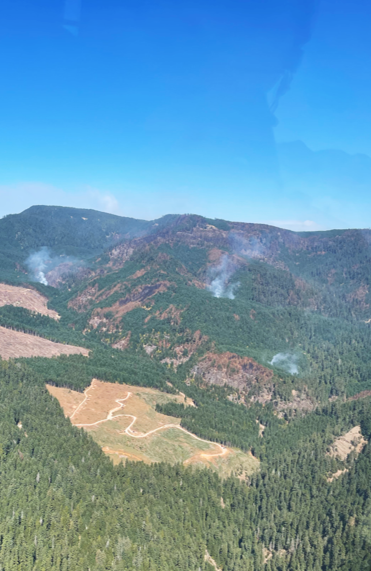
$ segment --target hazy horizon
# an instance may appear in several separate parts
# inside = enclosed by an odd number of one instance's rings
[[[167,212],[158,217],[150,218],[144,218],[132,216],[128,216],[95,208],[83,206],[77,206],[53,204],[33,204],[18,212],[10,212],[3,215],[0,219],[9,216],[21,214],[34,207],[66,208],[80,210],[90,210],[96,212],[101,212],[106,214],[110,214],[115,216],[131,218],[139,220],[143,220],[149,222],[157,220],[167,216],[199,216],[211,220],[222,220],[233,223],[254,224],[271,226],[295,232],[325,232],[335,230],[367,230],[371,227],[326,228],[328,229],[310,229],[310,221],[308,221],[308,228],[305,230],[305,221],[299,224],[304,227],[301,229],[295,229],[274,223],[270,222],[263,222],[255,220],[243,220],[238,218],[232,219],[217,217],[212,217],[205,214],[201,214],[197,212]],[[291,222],[294,226],[294,221]]]

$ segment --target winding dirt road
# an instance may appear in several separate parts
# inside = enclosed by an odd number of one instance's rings
[[[122,399],[115,399],[115,401],[119,406],[109,411],[106,418],[90,424],[75,424],[76,427],[92,427],[119,417],[127,417],[132,419],[132,421],[128,427],[123,431],[118,434],[125,434],[133,438],[145,438],[163,429],[175,428],[185,433],[195,439],[202,442],[219,447],[222,452],[214,454],[200,453],[201,456],[210,458],[219,456],[223,456],[228,452],[227,448],[218,443],[206,440],[198,437],[177,424],[167,424],[152,430],[144,434],[137,434],[132,430],[132,426],[136,423],[137,417],[133,415],[125,414],[120,414],[113,416],[115,412],[119,411],[125,407],[124,402],[129,399],[132,393],[128,392],[127,396]],[[93,382],[92,385],[84,391],[85,397],[70,417],[71,420],[80,409],[89,399],[88,391],[94,389]]]

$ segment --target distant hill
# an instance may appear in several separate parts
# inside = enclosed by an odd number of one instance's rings
[[[35,281],[35,272],[30,270],[27,258],[40,252],[47,257],[45,272],[49,272],[48,284],[61,285],[72,270],[80,280],[109,273],[122,267],[128,260],[148,255],[149,249],[156,258],[160,251],[166,251],[178,264],[182,264],[192,276],[206,284],[208,279],[212,281],[210,271],[215,273],[215,286],[228,287],[228,275],[247,268],[260,267],[258,275],[276,279],[275,291],[266,283],[260,287],[261,297],[276,305],[291,305],[310,308],[326,315],[351,315],[366,319],[371,318],[371,230],[334,230],[323,232],[295,232],[266,225],[209,219],[196,215],[168,215],[153,221],[137,220],[89,210],[60,207],[34,206],[20,214],[7,216],[0,220],[0,280],[14,282]],[[276,284],[292,280],[292,295],[286,299]],[[215,269],[225,253],[229,258],[229,267],[221,270]],[[219,278],[223,274],[224,286]]]
[[[0,239],[2,245],[0,255],[0,271],[9,279],[16,279],[14,270],[22,266],[29,255],[43,247],[51,248],[54,255],[74,256],[85,259],[100,253],[113,244],[119,241],[145,235],[155,230],[168,220],[150,222],[123,217],[87,209],[49,206],[34,206],[19,214],[6,216],[0,220]]]

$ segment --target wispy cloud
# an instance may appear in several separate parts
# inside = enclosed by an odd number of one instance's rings
[[[120,205],[118,200],[112,193],[99,191],[99,190],[88,187],[86,191],[81,193],[79,199],[84,201],[85,204],[93,204],[96,206],[90,206],[90,208],[94,208],[103,212],[119,215],[125,215]]]

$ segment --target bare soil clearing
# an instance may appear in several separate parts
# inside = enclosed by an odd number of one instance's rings
[[[211,556],[207,550],[206,549],[205,557],[205,561],[209,563],[210,565],[214,567],[216,571],[222,571],[217,565],[217,564],[213,558]]]
[[[131,336],[131,331],[129,331],[129,332],[125,337],[121,339],[117,342],[111,345],[115,349],[125,350],[129,345]]]
[[[339,459],[344,461],[354,449],[358,455],[362,450],[367,442],[362,435],[360,426],[355,426],[345,434],[336,439],[333,444],[328,454],[335,457],[338,457]]]
[[[89,431],[105,453],[109,455],[115,463],[129,459],[148,463],[166,461],[173,464],[179,462],[196,466],[214,468],[221,476],[227,476],[233,471],[240,477],[244,478],[258,468],[259,462],[250,455],[197,437],[181,427],[179,419],[156,413],[155,404],[173,401],[189,404],[183,394],[177,395],[166,394],[155,389],[108,383],[94,380],[83,394],[67,389],[48,386],[49,392],[58,399],[65,413],[74,425]]]
[[[340,470],[340,469],[336,472],[331,475],[333,476],[328,477],[327,480],[328,482],[332,482],[334,479],[338,479],[343,474],[348,472],[348,469],[344,468],[346,469]]]
[[[57,387],[51,385],[47,385],[47,389],[51,395],[58,399],[62,407],[66,417],[70,417],[75,412],[79,405],[81,405],[85,398],[84,394],[68,389],[61,389]],[[63,392],[60,391],[63,390]]]
[[[75,354],[81,354],[85,356],[89,356],[89,350],[79,347],[60,343],[56,343],[46,339],[17,331],[14,331],[6,328],[0,327],[0,354],[1,358],[7,360],[11,358],[30,357],[52,357],[64,354],[68,355]]]
[[[371,396],[371,390],[365,390],[353,396],[348,398],[349,401],[357,400]],[[369,321],[371,322],[371,318]]]
[[[259,425],[259,436],[262,437],[264,436],[265,426],[262,424],[257,420],[256,421]]]
[[[25,309],[42,314],[57,320],[60,318],[57,312],[47,308],[47,298],[42,295],[38,292],[32,289],[21,287],[17,287],[0,283],[0,306],[11,305],[25,308]]]

